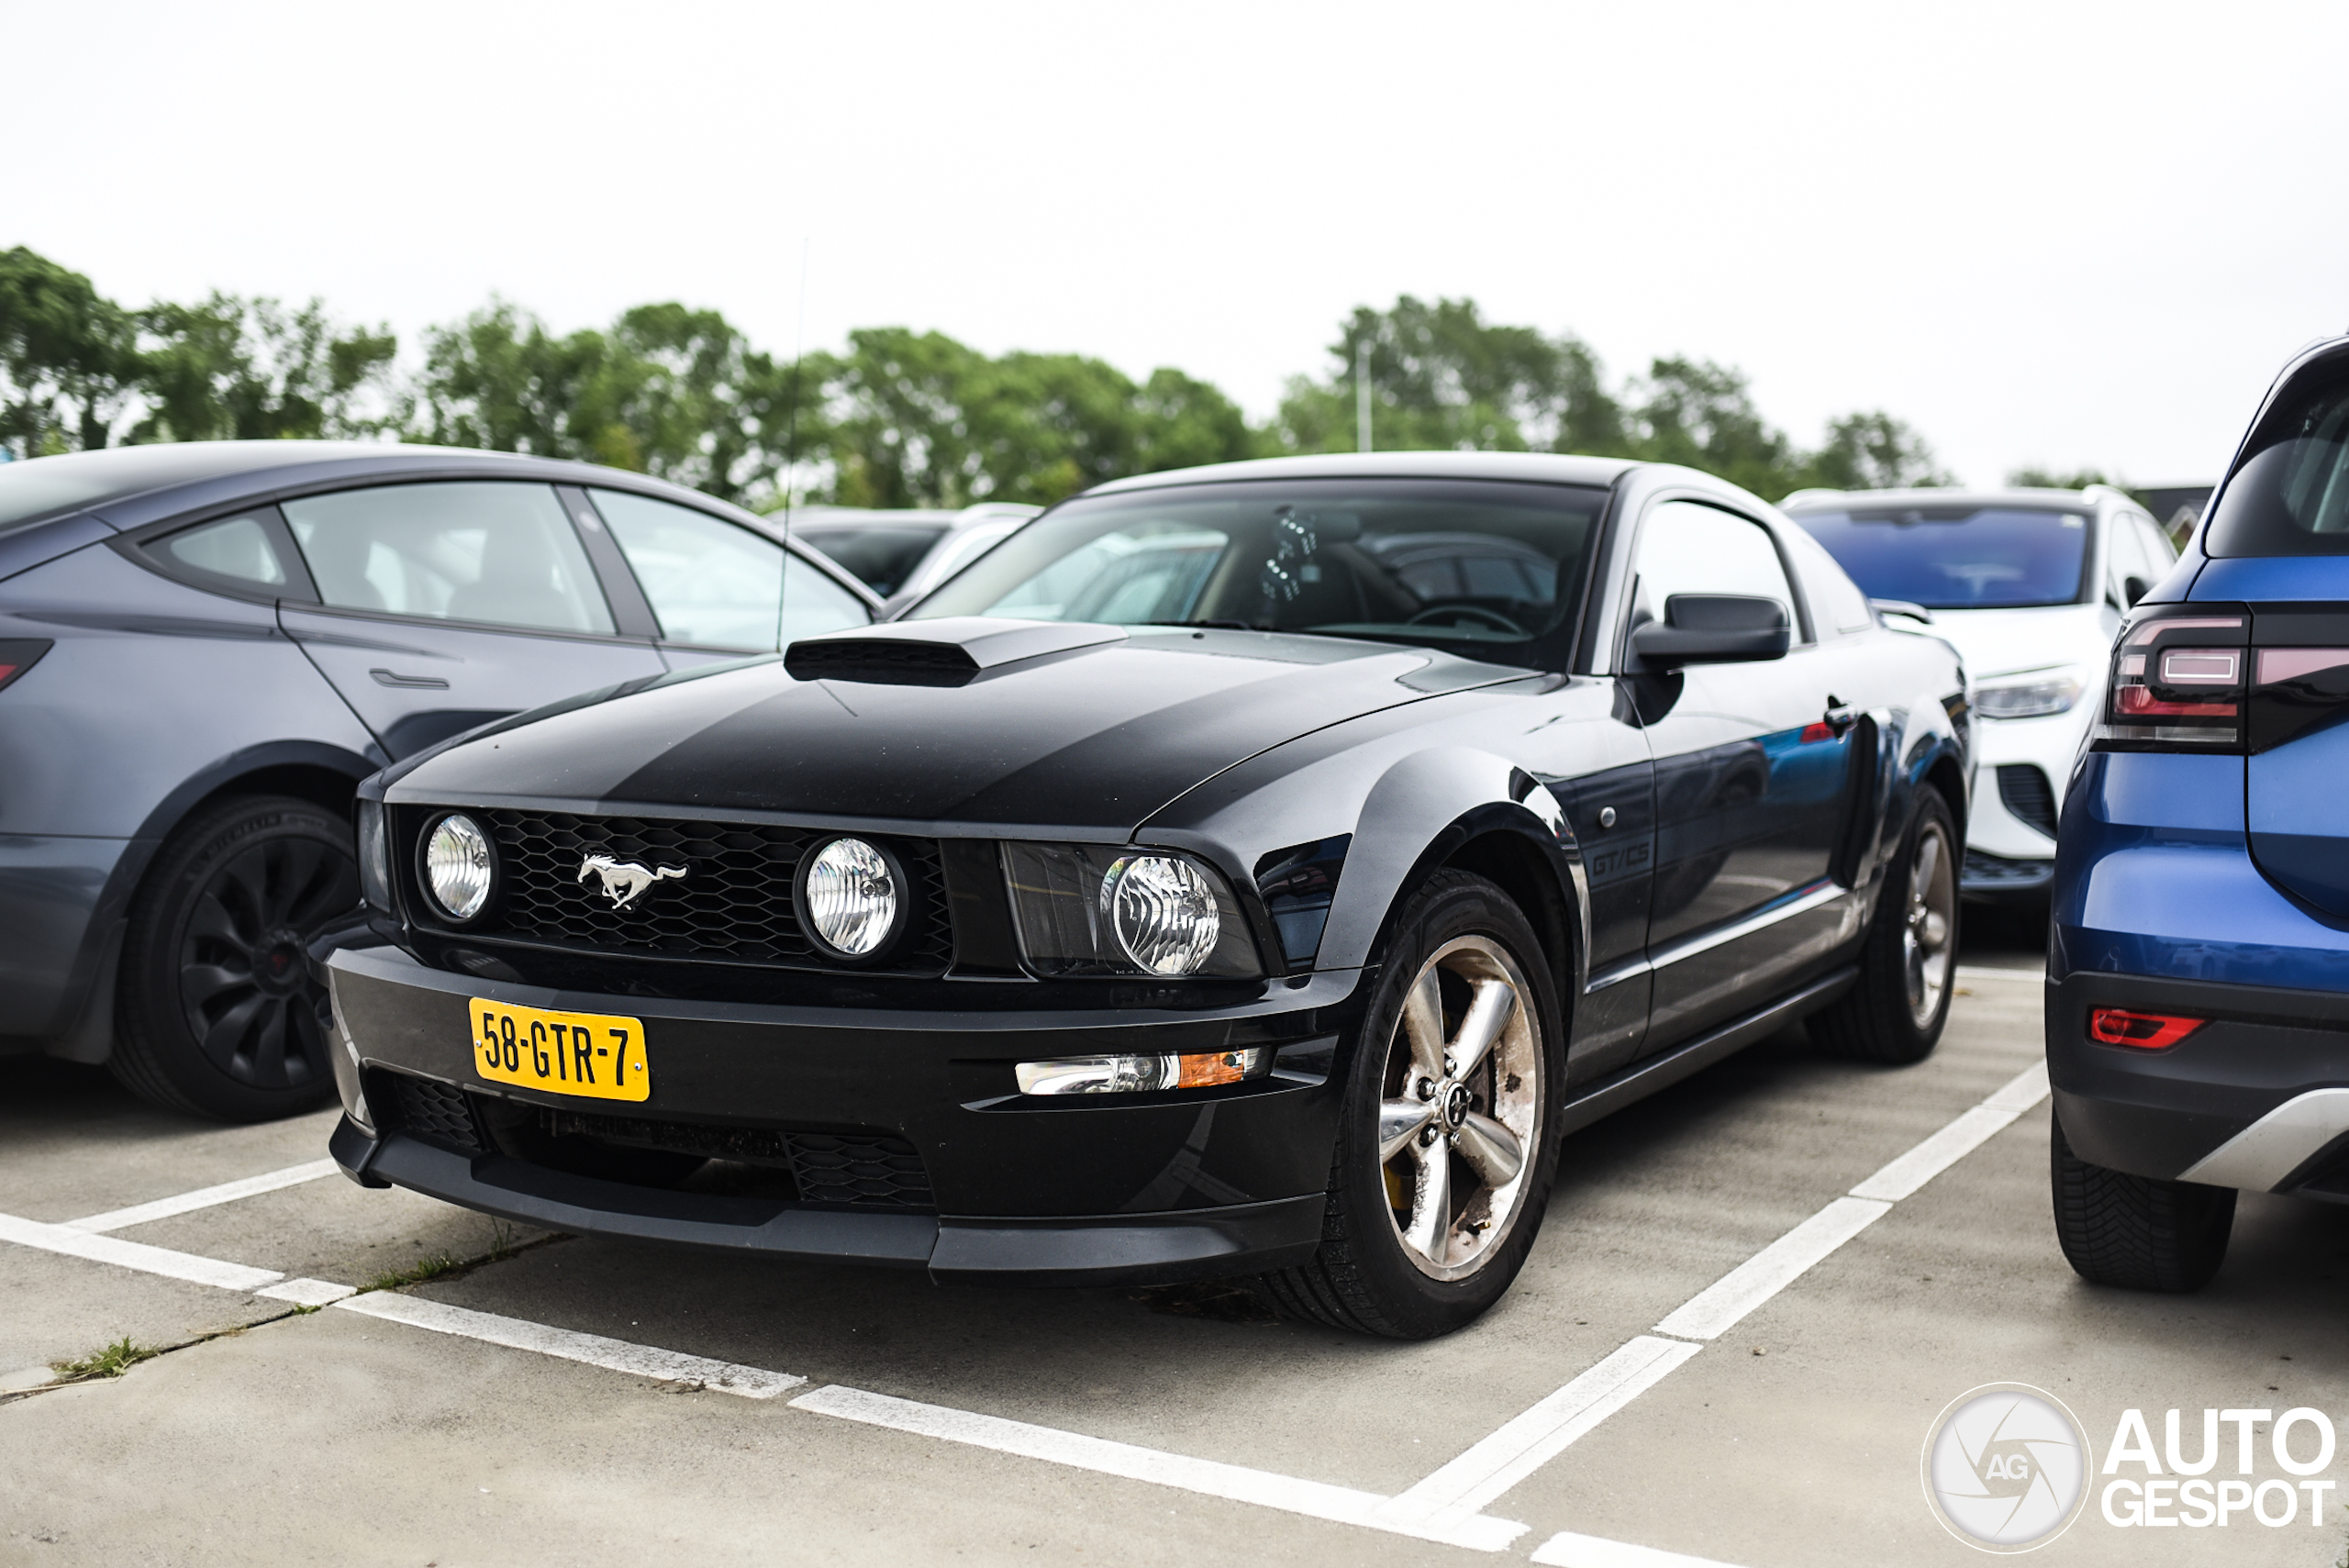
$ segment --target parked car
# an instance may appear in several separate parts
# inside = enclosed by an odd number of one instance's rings
[[[1690,470],[1605,460],[1445,453],[1287,459],[1159,474],[1103,486],[1032,521],[892,624],[797,641],[781,662],[683,674],[507,724],[386,771],[363,789],[364,887],[382,943],[331,955],[345,1115],[330,1149],[352,1177],[562,1229],[928,1268],[938,1278],[1042,1284],[1259,1275],[1288,1310],[1348,1329],[1419,1338],[1463,1325],[1504,1292],[1534,1240],[1565,1133],[1805,1017],[1830,1048],[1879,1062],[1915,1062],[1934,1048],[1948,1009],[1968,770],[1964,671],[1946,643],[1886,628],[1828,554],[1755,497]]]
[[[895,605],[906,605],[1002,539],[1041,508],[1009,503],[983,503],[955,511],[908,509],[866,509],[817,506],[768,516],[769,528],[805,540],[858,576],[873,592]]]
[[[351,823],[355,781],[462,730],[588,689],[619,686],[869,619],[875,598],[814,551],[785,552],[749,514],[678,487],[584,464],[417,447],[284,441],[143,446],[0,465],[0,1049],[107,1063],[124,1083],[161,1105],[240,1120],[311,1108],[331,1095],[322,990],[302,961],[305,945],[359,905]]]
[[[2053,878],[2062,794],[2084,737],[2102,706],[2108,653],[2122,614],[2173,570],[2176,550],[2150,516],[2124,493],[2101,484],[2085,489],[1801,491],[1783,503],[1788,515],[1822,543],[1862,587],[1888,608],[1916,611],[1963,653],[1974,683],[1980,766],[1986,784],[1969,826],[1960,890],[1976,898],[2044,900]]]
[[[2349,820],[2340,806],[2349,770],[2349,339],[2333,339],[2296,357],[2268,393],[2179,566],[2135,608],[2114,645],[2109,695],[2064,807],[2044,1029],[2054,1105],[2052,1175],[2056,1233],[2072,1267],[2093,1282],[2181,1292],[2204,1284],[2223,1261],[2239,1190],[2349,1201]]]

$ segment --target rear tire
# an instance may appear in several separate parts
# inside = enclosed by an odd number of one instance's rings
[[[129,1090],[169,1109],[235,1122],[261,1121],[315,1109],[334,1097],[335,1086],[328,1052],[330,1033],[326,991],[310,977],[305,948],[311,938],[358,906],[360,895],[351,830],[318,806],[288,796],[229,799],[191,819],[167,840],[132,904],[119,972],[111,1072]]]
[[[1812,1041],[1832,1055],[1890,1065],[1920,1062],[1935,1050],[1947,1020],[1959,932],[1958,862],[1960,842],[1949,806],[1937,790],[1924,786],[1898,850],[1887,868],[1878,906],[1862,947],[1859,978],[1851,990],[1807,1020]]]
[[[1413,1340],[1462,1329],[1498,1301],[1520,1270],[1537,1234],[1557,1168],[1554,1106],[1564,1079],[1564,1039],[1556,996],[1541,942],[1523,915],[1497,884],[1468,873],[1439,871],[1408,899],[1398,917],[1369,1009],[1350,1053],[1319,1251],[1308,1264],[1259,1277],[1258,1294],[1282,1314],[1359,1332]]]
[[[2238,1197],[2234,1189],[2131,1175],[2085,1162],[2073,1152],[2058,1119],[2051,1118],[2051,1183],[2056,1234],[2066,1260],[2078,1274],[2093,1283],[2138,1290],[2181,1294],[2198,1291],[2212,1278],[2224,1260]]]

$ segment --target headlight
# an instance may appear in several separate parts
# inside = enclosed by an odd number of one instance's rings
[[[855,960],[879,953],[895,933],[899,921],[903,880],[889,857],[875,846],[856,838],[838,838],[826,844],[806,862],[798,888],[801,917],[809,934],[832,955]]]
[[[1186,975],[1197,973],[1217,944],[1221,924],[1214,895],[1202,874],[1187,862],[1158,854],[1119,858],[1104,875],[1099,898],[1122,950],[1142,971],[1158,975]]]
[[[1020,946],[1030,967],[1040,974],[1256,977],[1263,972],[1245,917],[1220,876],[1186,855],[1103,846],[1006,843],[1002,851]]]
[[[2075,705],[2084,689],[2084,683],[2076,673],[2039,672],[2022,678],[2009,679],[1976,687],[1974,709],[1985,718],[2008,719],[2041,717],[2066,712]]]
[[[470,921],[487,905],[493,883],[493,852],[487,837],[471,818],[459,813],[440,817],[427,836],[423,858],[425,888],[442,913],[457,922]]]

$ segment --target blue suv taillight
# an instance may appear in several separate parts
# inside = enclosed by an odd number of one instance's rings
[[[2245,685],[2249,658],[2249,616],[2234,606],[2180,605],[2151,608],[2130,620],[2116,640],[2105,710],[2092,740],[2099,749],[2134,751],[2240,751],[2244,736]]]

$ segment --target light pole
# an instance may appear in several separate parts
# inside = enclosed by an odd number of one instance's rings
[[[1369,379],[1370,342],[1367,338],[1358,339],[1355,359],[1355,380],[1358,451],[1367,453],[1373,450],[1371,390]]]

